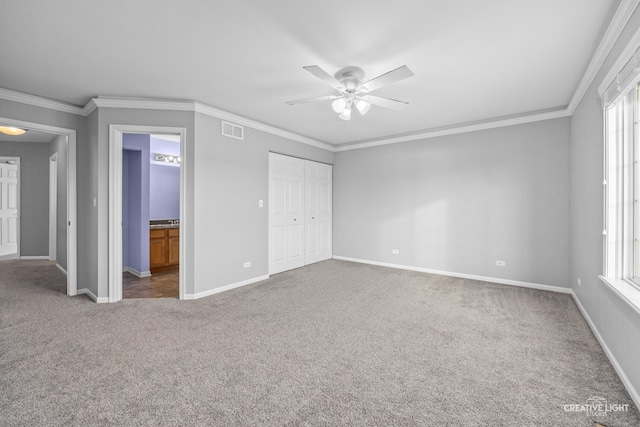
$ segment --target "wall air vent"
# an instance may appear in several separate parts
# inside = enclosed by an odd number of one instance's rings
[[[244,139],[244,127],[225,121],[221,121],[221,131],[222,135],[242,140]]]

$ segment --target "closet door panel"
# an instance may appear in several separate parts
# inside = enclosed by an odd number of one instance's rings
[[[332,184],[332,166],[316,162],[305,160],[305,214],[306,230],[305,265],[332,258],[332,214],[331,210]]]
[[[303,225],[304,221],[303,204],[304,161],[296,158],[270,153],[269,160],[269,275],[299,267],[304,265],[304,240]]]

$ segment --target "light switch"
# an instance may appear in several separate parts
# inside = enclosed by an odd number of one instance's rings
[[[262,208],[263,206],[263,201],[261,198],[258,203],[258,206]]]
[[[96,207],[97,207],[97,199],[95,196],[93,199],[93,206]]]

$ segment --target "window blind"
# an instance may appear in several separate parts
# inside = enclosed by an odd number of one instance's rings
[[[630,90],[630,88],[640,82],[640,48],[631,57],[631,59],[627,62],[602,94],[602,98],[605,108],[609,106],[617,101]]]

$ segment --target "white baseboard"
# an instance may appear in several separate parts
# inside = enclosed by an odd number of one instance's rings
[[[49,260],[49,256],[48,255],[46,256],[20,256],[20,259],[23,260]]]
[[[571,294],[575,303],[591,329],[617,373],[622,382],[637,408],[640,408],[640,395],[631,382],[613,354],[606,343],[588,314],[585,308],[584,308],[576,294],[572,290]]]
[[[6,255],[0,256],[0,261],[11,260],[15,259],[19,259],[19,258],[17,254],[10,254]]]
[[[469,274],[444,271],[404,265],[380,262],[354,258],[333,255],[334,259],[386,267],[414,271],[432,274],[469,279],[474,280],[494,283],[543,290],[568,294],[572,293],[571,288],[566,288],[541,284],[505,279],[473,275]]]
[[[128,272],[140,278],[147,277],[151,277],[152,275],[150,271],[145,271],[141,272],[131,267],[123,267],[123,273]]]
[[[67,271],[57,263],[55,264],[58,269],[64,274],[67,275]]]
[[[216,294],[222,292],[237,288],[251,284],[268,279],[270,275],[265,275],[228,285],[216,288],[206,291],[194,294],[185,294],[184,299],[187,300],[192,300]]]
[[[98,297],[90,290],[86,288],[82,288],[84,289],[79,289],[77,292],[78,295],[86,294],[88,296],[97,303],[108,303],[108,297]]]

